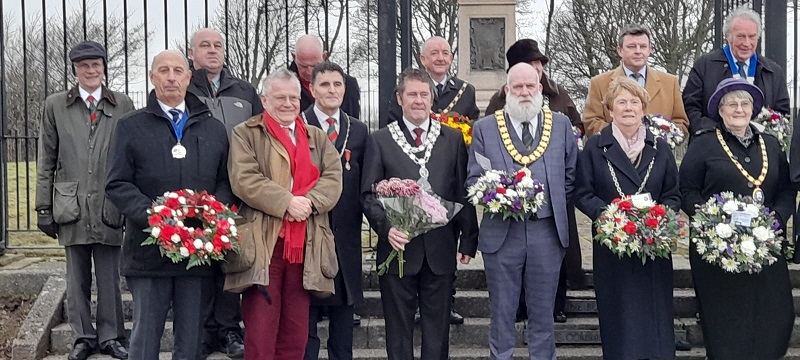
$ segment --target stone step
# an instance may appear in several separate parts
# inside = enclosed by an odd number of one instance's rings
[[[575,317],[569,319],[567,323],[555,324],[555,340],[558,345],[593,345],[600,344],[599,320],[595,317]],[[466,318],[464,325],[452,325],[450,331],[450,344],[454,347],[484,347],[488,342],[490,319],[486,318]],[[385,323],[383,319],[369,318],[362,318],[362,325],[355,328],[353,348],[370,349],[385,349]],[[73,341],[73,334],[68,324],[60,324],[51,331],[51,353],[67,353]],[[676,335],[677,339],[688,339],[688,327],[696,326],[694,319],[678,319],[675,323]],[[172,351],[173,329],[172,322],[167,322],[161,344],[162,351]],[[516,346],[524,347],[524,324],[516,323]],[[328,330],[327,321],[322,321],[319,327],[319,335],[324,344],[328,336]],[[421,343],[419,328],[417,328],[415,339],[416,345]],[[125,329],[129,333],[132,327],[132,322],[125,322]],[[693,339],[699,338],[694,332]]]
[[[603,360],[601,346],[565,346],[556,348],[557,359],[562,360]],[[490,359],[488,348],[483,347],[477,348],[450,348],[449,359],[458,360],[486,360]],[[353,360],[387,360],[385,349],[361,349],[355,348],[353,352]],[[696,348],[689,351],[682,351],[676,352],[676,360],[705,360],[705,352],[704,348]],[[783,360],[800,360],[800,349],[790,348]],[[525,360],[529,359],[526,348],[516,348],[514,360]],[[219,353],[215,353],[208,357],[208,360],[227,360],[227,357]],[[111,356],[103,355],[92,355],[88,360],[111,360]],[[65,356],[63,354],[47,356],[44,360],[63,360]],[[172,354],[164,352],[160,354],[159,360],[172,360]],[[320,359],[328,359],[326,351],[320,351]],[[419,347],[415,351],[417,360],[419,357]]]
[[[456,292],[455,309],[462,315],[469,318],[490,318],[488,291],[462,290]],[[566,313],[571,316],[591,315],[597,313],[597,307],[594,290],[567,290]],[[673,304],[675,317],[696,317],[697,309],[694,289],[674,289],[673,294]],[[382,305],[379,291],[370,290],[364,292],[365,302],[356,308],[356,312],[361,316],[378,318],[383,317]],[[124,319],[131,320],[133,311],[132,302],[132,297],[130,293],[122,293]],[[800,289],[792,289],[795,313],[800,316]],[[92,296],[91,305],[92,313],[95,314],[97,304],[96,296]],[[168,318],[172,316],[170,311]]]
[[[486,290],[486,276],[483,268],[471,266],[468,268],[458,270],[455,285],[456,289],[461,290]],[[674,288],[693,288],[691,271],[688,265],[688,259],[675,260],[674,271]],[[362,285],[364,290],[379,290],[379,277],[374,269],[374,265],[364,265],[362,275]],[[800,288],[800,265],[792,263],[789,267],[789,274],[791,283],[793,288]],[[584,283],[587,288],[593,287],[593,274],[591,269],[586,269],[584,276]],[[128,292],[126,281],[124,277],[121,277],[121,287],[123,291]],[[97,291],[93,284],[93,293]]]

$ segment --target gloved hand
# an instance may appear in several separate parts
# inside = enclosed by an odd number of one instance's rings
[[[59,226],[54,220],[51,209],[43,209],[41,210],[37,210],[37,224],[38,228],[48,236],[52,238],[57,238],[58,230]]]

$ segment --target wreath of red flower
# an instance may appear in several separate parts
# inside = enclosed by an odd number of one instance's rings
[[[158,245],[162,256],[166,256],[176,263],[188,260],[187,269],[201,265],[210,265],[214,261],[223,261],[227,252],[232,251],[239,253],[240,249],[239,238],[234,220],[239,218],[236,206],[228,207],[206,191],[201,192],[185,189],[166,193],[155,200],[153,206],[147,210],[149,227],[143,231],[150,234],[140,245]]]

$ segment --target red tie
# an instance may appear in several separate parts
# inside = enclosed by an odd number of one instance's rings
[[[94,123],[96,119],[96,99],[91,95],[89,95],[87,99],[89,103],[90,117],[91,122]]]
[[[415,139],[415,146],[421,146],[422,144],[422,139],[421,137],[424,130],[418,127],[413,130],[416,136]]]
[[[335,119],[331,118],[327,118],[327,122],[329,125],[327,130],[327,134],[329,139],[331,142],[335,142],[338,136],[338,132],[336,131],[335,124]]]

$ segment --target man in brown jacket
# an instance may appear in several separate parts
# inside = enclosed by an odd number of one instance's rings
[[[622,63],[619,67],[596,76],[591,79],[583,115],[586,136],[590,136],[599,133],[601,129],[611,124],[611,118],[607,108],[602,104],[610,83],[614,78],[628,76],[639,82],[647,91],[650,97],[648,108],[649,115],[660,115],[676,124],[684,133],[688,136],[688,119],[681,96],[680,85],[676,76],[659,71],[647,65],[648,59],[652,50],[650,38],[650,29],[641,25],[633,24],[625,27],[620,31],[617,50]]]
[[[284,67],[270,74],[263,82],[261,99],[265,112],[234,127],[231,141],[229,172],[233,192],[244,204],[240,213],[243,219],[239,226],[243,248],[241,254],[225,266],[226,276],[225,290],[243,293],[242,314],[246,329],[245,340],[245,360],[303,359],[308,338],[310,293],[331,295],[334,291],[334,278],[338,270],[328,213],[336,206],[342,190],[342,167],[335,146],[321,129],[305,124],[299,115],[301,85],[296,76]]]

